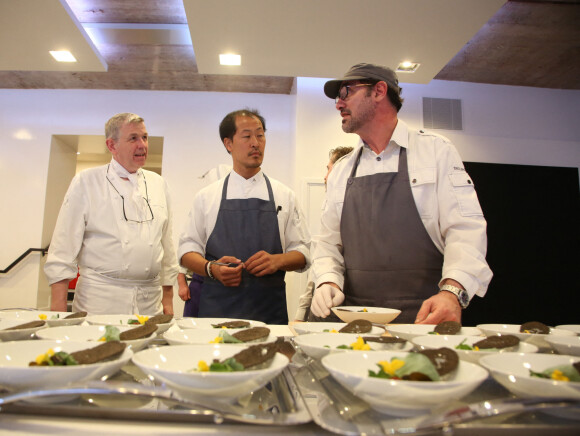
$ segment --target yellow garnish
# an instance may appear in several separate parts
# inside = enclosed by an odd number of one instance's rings
[[[365,308],[363,308],[363,312],[367,312],[369,311]]]
[[[105,336],[102,336],[102,337],[97,340],[101,342],[106,342],[106,340]]]
[[[36,360],[37,365],[41,365],[42,363],[47,361],[55,354],[53,349],[52,348],[47,351],[47,352],[36,357],[35,362]]]
[[[209,371],[209,367],[205,361],[200,360],[198,363],[198,370],[204,372],[205,372]]]
[[[354,350],[361,350],[363,351],[370,350],[370,346],[366,343],[365,342],[361,336],[358,336],[356,342],[350,344],[350,347]]]
[[[45,314],[40,314],[38,315],[40,320],[45,320],[47,319],[47,315]]]
[[[220,336],[216,337],[212,340],[208,342],[210,343],[223,343],[223,337],[218,337]]]
[[[559,381],[566,381],[566,382],[570,381],[568,377],[563,374],[561,370],[554,370],[551,375],[551,379]]]
[[[225,326],[220,327],[223,329],[227,329],[227,327]]]
[[[149,318],[149,316],[135,314],[140,324],[144,324]]]
[[[478,346],[474,346],[473,348],[475,351],[479,351],[480,350]]]
[[[394,375],[395,371],[401,368],[405,363],[404,361],[400,359],[394,358],[391,362],[387,361],[380,361],[378,362],[381,366],[384,372],[392,376]]]
[[[339,332],[335,329],[332,329],[328,332],[333,333],[337,333]]]

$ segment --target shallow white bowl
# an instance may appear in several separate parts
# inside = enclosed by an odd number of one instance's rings
[[[34,320],[30,319],[0,319],[0,341],[17,341],[22,340],[33,339],[36,332],[42,329],[46,329],[48,326],[46,323],[42,326],[31,328],[22,329],[14,330],[4,330],[6,329],[20,325]]]
[[[393,351],[378,351],[376,352],[330,354],[322,358],[322,363],[336,380],[356,395],[366,401],[377,411],[396,416],[410,416],[425,413],[447,401],[456,400],[470,393],[486,379],[488,375],[487,371],[480,366],[460,360],[456,371],[449,380],[432,382],[382,379],[368,376],[368,370],[378,370],[377,363],[382,360],[390,360],[394,357],[405,358],[408,353]]]
[[[569,324],[565,325],[560,325],[556,326],[557,329],[566,330],[572,331],[578,335],[580,335],[580,325],[578,324]]]
[[[294,338],[295,343],[302,348],[305,353],[316,359],[320,359],[328,354],[347,352],[363,352],[359,350],[338,349],[337,347],[343,345],[349,345],[355,342],[359,336],[366,336],[366,334],[350,334],[346,333],[337,335],[333,333],[313,333],[311,334],[301,335]],[[367,342],[372,351],[383,351],[389,348],[389,344],[382,344],[374,342]],[[394,349],[404,351],[408,351],[414,346],[408,341],[403,344],[391,344],[390,349]],[[394,348],[397,346],[401,348]]]
[[[567,397],[580,399],[580,382],[568,382],[545,379],[530,376],[529,371],[541,372],[552,367],[577,362],[578,358],[571,356],[547,354],[528,354],[507,353],[487,356],[480,359],[480,364],[490,371],[493,378],[512,393],[518,396],[527,397]]]
[[[87,317],[65,319],[65,317],[71,315],[71,312],[43,311],[34,310],[32,311],[16,311],[0,312],[0,318],[9,319],[19,319],[27,321],[41,320],[43,316],[49,327],[51,326],[80,325]]]
[[[219,332],[223,329],[217,329],[193,329],[171,330],[165,332],[163,336],[170,345],[191,345],[195,344],[204,345],[210,344],[215,338],[219,336]],[[237,343],[235,344],[225,343],[222,345],[253,345],[257,343],[265,343],[274,342],[277,340],[277,336],[271,334],[262,340],[248,343]],[[240,329],[225,329],[230,335],[240,331]]]
[[[461,360],[478,364],[482,356],[511,352],[522,353],[535,353],[539,350],[535,345],[523,342],[520,342],[516,348],[512,351],[505,350],[491,351],[480,350],[482,351],[456,349],[455,347],[464,341],[465,344],[471,346],[484,338],[475,336],[455,335],[426,335],[413,338],[411,341],[421,349],[435,349],[445,347],[453,349],[458,355]]]
[[[381,324],[386,324],[394,320],[401,312],[400,310],[396,309],[376,307],[350,306],[339,306],[331,308],[336,316],[337,316],[343,321],[347,323],[358,319],[362,319]]]
[[[576,336],[572,331],[559,329],[551,327],[549,335],[543,334],[533,334],[520,332],[521,324],[481,324],[476,327],[480,328],[483,333],[488,336],[500,334],[511,334],[518,337],[521,340],[535,345],[540,348],[550,348],[550,344],[545,341],[546,337],[551,336]]]
[[[184,398],[211,397],[218,399],[234,399],[260,388],[277,375],[289,364],[288,358],[277,352],[269,367],[262,369],[231,372],[200,372],[194,371],[199,361],[205,361],[208,365],[215,359],[222,360],[230,357],[246,348],[246,346],[233,345],[189,345],[162,347],[140,351],[133,356],[133,362],[145,373],[165,383]]]
[[[250,327],[266,326],[266,323],[259,321],[241,319],[233,318],[184,318],[177,321],[177,325],[182,329],[218,329],[212,326],[218,324],[225,322],[236,321],[247,321],[250,323]]]
[[[387,326],[387,330],[394,336],[400,337],[404,339],[411,340],[416,337],[427,335],[434,331],[436,325],[428,324],[396,324]],[[471,336],[482,336],[482,331],[475,327],[464,327],[464,325],[458,333],[458,335]],[[440,336],[435,334],[432,336]]]
[[[94,325],[103,325],[124,326],[137,327],[141,324],[128,324],[128,321],[138,319],[136,315],[118,314],[102,314],[98,315],[89,315],[86,319],[89,324]],[[157,324],[158,329],[156,333],[159,335],[163,333],[169,329],[175,322],[174,318],[170,322],[161,324]],[[148,317],[152,317],[152,315]]]
[[[332,332],[333,329],[337,332],[347,324],[343,323],[319,322],[298,322],[294,324],[293,323],[292,327],[298,335],[306,334],[311,333],[315,333]],[[375,326],[372,326],[371,332],[363,334],[368,335],[380,335],[387,331],[383,328]]]
[[[105,334],[106,326],[102,325],[87,325],[83,326],[70,326],[54,327],[38,331],[36,335],[41,339],[67,341],[81,341],[96,342]],[[135,352],[140,350],[147,346],[157,335],[155,331],[151,336],[135,340],[123,341]],[[121,333],[139,326],[116,326]]]
[[[46,353],[51,347],[55,352],[64,351],[69,353],[98,346],[93,342],[36,340],[32,341],[24,341],[0,343],[0,385],[16,389],[46,388],[61,387],[72,383],[93,380],[110,377],[129,361],[134,353],[129,349],[125,349],[122,355],[115,359],[110,361],[86,365],[62,366],[28,366],[29,362],[34,361],[38,355]]]
[[[580,336],[547,336],[545,339],[552,347],[556,351],[561,354],[577,356],[580,356]]]

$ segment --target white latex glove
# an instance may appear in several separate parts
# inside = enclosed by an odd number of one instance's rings
[[[330,308],[340,305],[344,301],[345,297],[344,293],[339,289],[329,284],[324,284],[315,289],[311,305],[311,311],[315,316],[324,318],[330,315]]]

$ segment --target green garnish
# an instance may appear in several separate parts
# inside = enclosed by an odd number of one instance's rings
[[[242,343],[244,342],[240,340],[231,335],[226,331],[225,330],[221,330],[219,333],[219,338],[220,336],[223,340],[223,343]]]
[[[465,343],[466,339],[464,339],[461,343],[456,346],[455,349],[464,350],[475,350],[470,345],[466,344]]]
[[[222,362],[213,362],[208,369],[212,372],[226,372],[243,371],[244,369],[243,365],[238,362],[233,358],[229,358]]]
[[[106,342],[113,341],[120,341],[120,332],[118,328],[114,326],[107,325],[106,327],[105,325],[105,334],[97,340]]]

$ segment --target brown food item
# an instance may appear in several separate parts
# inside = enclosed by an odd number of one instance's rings
[[[71,353],[70,354],[77,362],[79,364],[91,364],[113,358],[121,354],[127,346],[125,343],[117,341],[112,341],[103,343],[95,347]]]
[[[428,357],[435,367],[440,376],[447,374],[455,370],[459,363],[459,358],[456,352],[449,348],[444,347],[437,349],[422,350],[418,352]]]
[[[286,341],[284,337],[278,337],[278,338],[275,343],[277,351],[278,352],[284,355],[291,361],[293,357],[296,352],[296,351],[292,345],[289,341]]]
[[[246,369],[262,364],[272,359],[277,352],[278,346],[274,343],[269,343],[267,344],[260,344],[251,346],[236,354],[232,357]]]
[[[14,326],[9,328],[3,329],[4,331],[15,330],[20,330],[34,328],[43,326],[47,323],[46,322],[42,320],[37,320]]]
[[[580,361],[573,363],[573,365],[572,365],[580,374]]]
[[[83,318],[87,316],[87,312],[85,311],[81,311],[83,312],[76,312],[69,315],[62,319],[70,319]]]
[[[338,331],[341,333],[367,333],[371,331],[372,327],[372,323],[367,320],[359,319],[350,322],[343,327]]]
[[[440,323],[434,328],[434,332],[435,332],[441,335],[454,335],[458,333],[461,329],[461,327],[462,327],[460,323],[455,321],[445,321]]]
[[[270,329],[265,327],[252,327],[254,328],[244,329],[231,335],[242,342],[247,342],[257,340],[263,338],[267,338],[270,333]]]
[[[157,315],[149,318],[145,323],[146,324],[164,324],[168,323],[173,319],[173,315],[172,315],[160,314],[162,315]]]
[[[530,321],[532,322],[527,322],[521,325],[520,330],[521,333],[540,334],[550,334],[550,328],[546,325],[540,322],[534,321]]]
[[[520,341],[516,336],[512,335],[497,335],[495,336],[491,336],[487,338],[472,344],[473,347],[477,347],[480,349],[485,349],[494,348],[501,349],[505,348],[518,346]]]
[[[222,327],[229,328],[245,328],[250,327],[250,323],[247,321],[227,321],[229,322],[225,322],[217,324],[212,324],[212,327],[217,328],[224,328]]]
[[[139,339],[151,336],[157,329],[157,324],[150,324],[146,323],[143,325],[120,333],[119,337],[122,341]]]
[[[375,342],[385,344],[403,344],[407,342],[407,340],[398,337],[386,336],[381,336],[377,337],[373,336],[366,336],[362,338],[365,342]]]

